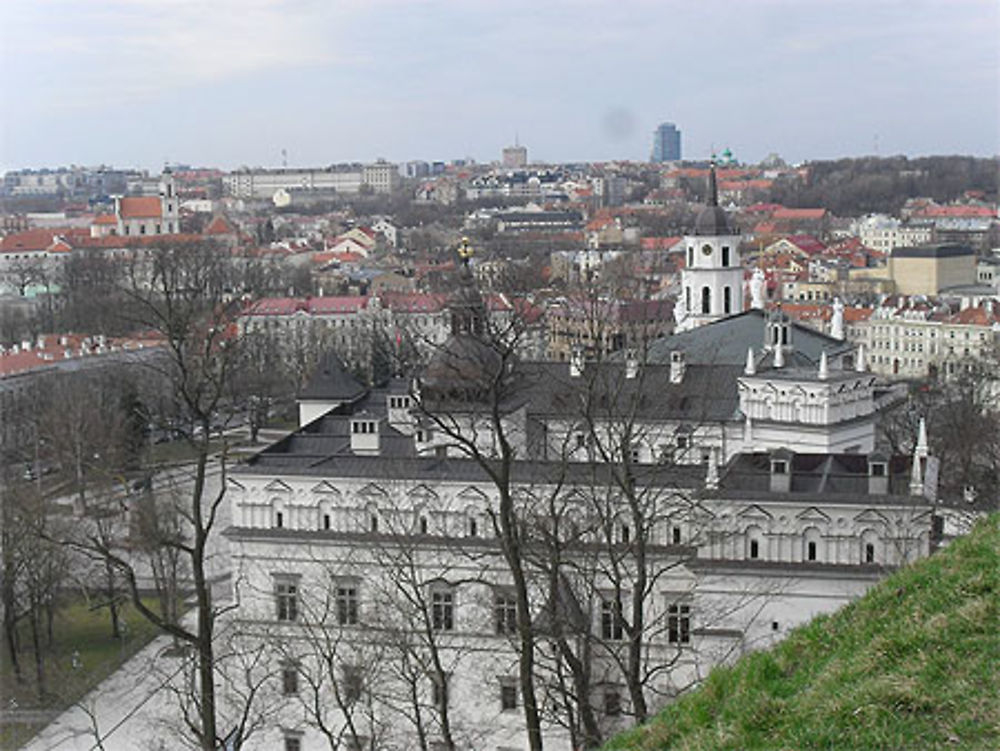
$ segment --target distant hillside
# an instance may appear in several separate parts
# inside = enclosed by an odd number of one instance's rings
[[[1000,749],[1000,514],[981,522],[972,533],[934,556],[891,576],[854,604],[794,631],[787,640],[770,650],[746,656],[732,667],[713,671],[705,683],[641,727],[615,738],[606,748],[641,751],[723,749],[851,749]]]
[[[998,173],[998,159],[961,156],[934,156],[909,159],[898,156],[885,158],[868,157],[808,162],[808,179],[804,181],[796,178],[778,180],[772,189],[771,200],[792,207],[825,207],[838,216],[855,216],[871,212],[896,213],[908,198],[928,196],[939,202],[947,202],[961,198],[966,190],[981,190],[989,200],[996,200]]]

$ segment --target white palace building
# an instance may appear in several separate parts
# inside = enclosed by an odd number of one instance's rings
[[[534,693],[547,749],[590,748],[692,686],[714,665],[782,638],[788,630],[857,598],[889,570],[931,552],[935,464],[921,435],[912,457],[887,456],[876,446],[876,420],[889,395],[849,345],[755,308],[744,310],[738,242],[720,209],[710,205],[686,243],[695,257],[683,279],[690,317],[678,335],[656,340],[647,352],[612,361],[526,362],[515,358],[511,331],[493,332],[466,267],[451,303],[451,337],[417,377],[365,389],[331,357],[320,369],[303,405],[302,427],[231,472],[233,581],[238,628],[248,647],[263,646],[277,708],[247,747],[271,749],[527,749],[522,625],[530,625]],[[522,594],[508,556],[513,538],[526,585]],[[514,525],[504,527],[503,498],[513,499]]]

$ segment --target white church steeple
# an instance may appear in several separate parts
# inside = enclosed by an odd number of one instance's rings
[[[684,238],[686,253],[686,264],[682,274],[682,299],[679,303],[686,315],[677,325],[678,331],[685,331],[743,311],[743,271],[739,254],[740,233],[729,227],[725,211],[719,206],[714,156],[709,171],[709,193],[708,204],[698,216],[692,233]]]

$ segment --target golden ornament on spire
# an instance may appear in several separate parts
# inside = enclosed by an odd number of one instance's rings
[[[458,248],[458,254],[463,263],[469,264],[468,263],[474,252],[472,248],[468,237],[463,237]]]

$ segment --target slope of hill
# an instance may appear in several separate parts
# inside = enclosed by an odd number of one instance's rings
[[[859,600],[832,615],[819,618],[793,632],[787,640],[768,651],[748,655],[729,668],[716,669],[698,690],[680,699],[648,723],[614,739],[606,748],[639,751],[725,749],[1000,749],[1000,513],[980,522],[972,533],[932,557],[895,573]]]

